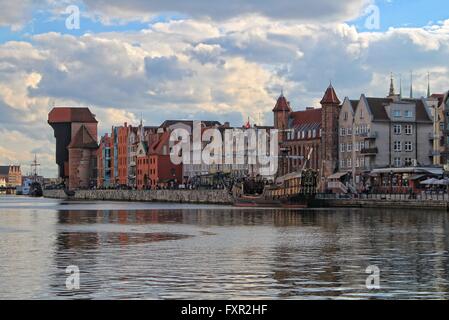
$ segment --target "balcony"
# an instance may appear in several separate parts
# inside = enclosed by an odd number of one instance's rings
[[[378,148],[365,148],[361,150],[361,154],[363,155],[370,156],[374,156],[378,154]]]
[[[366,139],[377,139],[378,137],[378,133],[376,132],[369,132],[365,133],[361,133],[357,135],[361,137],[362,137]]]

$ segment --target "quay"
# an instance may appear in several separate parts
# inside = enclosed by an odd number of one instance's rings
[[[232,205],[233,201],[232,197],[227,190],[77,190],[74,194],[69,196],[62,190],[44,190],[44,197],[58,199],[101,201],[124,201],[147,202],[158,202],[181,203],[204,204]],[[325,195],[320,193],[312,205],[313,208],[380,208],[413,209],[442,210],[449,211],[449,195],[445,194],[425,194],[412,197],[404,194],[381,194],[359,195],[358,198],[349,198],[339,197],[334,194]]]
[[[162,202],[181,203],[204,204],[214,204],[229,205],[233,203],[232,197],[227,190],[81,190],[75,191],[73,195],[68,196],[63,190],[44,190],[44,197],[58,199],[83,200],[102,201],[100,200],[111,201],[123,201],[146,202]]]

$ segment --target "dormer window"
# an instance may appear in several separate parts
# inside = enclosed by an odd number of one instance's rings
[[[397,118],[400,117],[401,117],[401,111],[399,110],[394,110],[393,112],[393,116]]]
[[[408,118],[412,118],[413,116],[413,112],[409,110],[406,110],[405,113],[405,117]]]

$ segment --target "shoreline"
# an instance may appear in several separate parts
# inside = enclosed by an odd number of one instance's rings
[[[227,190],[82,190],[76,191],[73,196],[67,196],[63,190],[44,190],[44,197],[49,198],[65,200],[81,200],[104,201],[137,202],[147,202],[199,204],[212,205],[232,205],[233,201],[232,197]],[[427,200],[405,200],[385,199],[381,200],[367,199],[316,199],[311,208],[376,208],[382,209],[386,208],[399,209],[428,210],[449,211],[449,202],[445,201]]]

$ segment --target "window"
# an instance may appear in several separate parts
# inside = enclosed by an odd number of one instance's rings
[[[360,167],[360,161],[358,157],[356,160],[355,167],[358,168]]]
[[[343,138],[346,134],[346,129],[345,128],[341,128],[340,132],[341,130],[340,134]]]
[[[346,150],[344,142],[343,144],[340,144],[340,152],[342,152],[342,153],[346,151],[345,148]]]
[[[405,161],[405,166],[409,167],[407,166],[411,166],[413,165],[413,161],[412,158],[406,158]]]
[[[401,167],[402,163],[401,158],[394,158],[394,166],[397,167]]]
[[[393,113],[393,117],[397,117],[395,118],[401,117],[401,111],[399,110],[394,110]]]
[[[405,128],[405,134],[408,135],[412,135],[413,133],[413,126],[411,125],[406,125]]]
[[[340,160],[340,168],[344,168],[345,165],[344,160]]]
[[[348,120],[348,112],[345,112],[344,115],[344,120]]]
[[[363,169],[365,166],[365,158],[363,157],[361,158],[360,159],[360,165]]]
[[[347,152],[352,152],[352,145],[353,144],[349,143],[347,145]]]
[[[393,128],[394,134],[397,135],[401,135],[402,131],[402,126],[399,124],[395,124]]]
[[[360,143],[356,142],[358,143],[355,143],[354,148],[356,152],[360,151]]]
[[[413,112],[409,110],[406,110],[405,113],[405,117],[408,118],[412,118],[413,116]]]
[[[352,128],[348,128],[347,131],[347,135],[350,135],[348,136],[352,135]]]
[[[412,142],[405,142],[405,151],[408,152],[412,152],[413,150],[413,146]]]
[[[402,150],[402,143],[399,141],[395,141],[394,144],[394,151],[397,152],[401,152]]]
[[[350,157],[347,161],[347,165],[348,167],[352,167],[352,160]]]
[[[313,129],[313,138],[316,138],[316,129]]]

